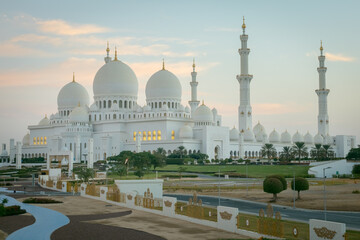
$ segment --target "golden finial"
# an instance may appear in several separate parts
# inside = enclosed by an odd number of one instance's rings
[[[163,61],[162,66],[162,70],[165,70],[165,67],[164,58],[162,59]]]
[[[322,41],[321,39],[321,44],[320,51],[323,51]]]
[[[110,49],[109,48],[109,41],[107,41],[107,48],[106,50],[109,54]]]
[[[114,61],[118,61],[117,56],[117,49],[115,45],[115,57]]]
[[[75,73],[73,71],[73,82],[75,82]]]
[[[243,15],[243,21],[242,28],[245,29],[246,27],[245,23],[245,19]]]
[[[204,105],[204,100],[202,100],[202,105]]]
[[[195,58],[193,58],[193,64],[192,66],[195,70]]]

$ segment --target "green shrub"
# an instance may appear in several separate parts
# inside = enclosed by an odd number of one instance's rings
[[[0,205],[0,216],[9,216],[21,214],[26,213],[26,210],[20,208],[20,206],[16,205],[5,207],[1,204]]]
[[[282,184],[283,188],[283,190],[286,190],[287,188],[287,183],[285,178],[283,177],[285,176],[279,175],[271,175],[266,177],[267,178],[275,178],[279,180]]]
[[[360,194],[360,191],[358,190],[353,190],[352,193],[355,194]]]
[[[184,165],[184,159],[178,158],[167,158],[166,160],[166,164],[171,165]]]
[[[355,175],[360,174],[360,164],[357,164],[353,166],[352,173],[353,174]]]
[[[24,200],[23,199],[23,203],[27,203],[40,204],[47,204],[58,203],[62,203],[61,201],[53,200],[55,199],[45,198],[28,198]]]
[[[273,195],[273,201],[276,202],[277,198],[277,194],[284,190],[283,183],[277,178],[272,178],[266,177],[263,183],[263,188],[264,192],[268,193],[272,193]]]
[[[308,181],[304,178],[300,177],[296,177],[298,178],[295,178],[295,188],[294,185],[294,180],[291,181],[291,189],[295,191],[298,191],[298,199],[300,199],[300,191],[304,191],[309,189],[309,185]]]

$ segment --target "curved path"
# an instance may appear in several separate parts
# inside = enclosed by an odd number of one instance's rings
[[[274,211],[279,211],[283,218],[308,223],[309,219],[315,219],[324,220],[324,212],[320,210],[313,210],[298,208],[294,209],[290,207],[272,204]],[[226,206],[231,207],[238,208],[240,212],[254,214],[258,215],[261,208],[265,210],[267,206],[267,203],[262,203],[244,200],[240,199],[228,198],[220,198],[220,202],[221,206]],[[329,221],[340,222],[345,223],[347,228],[355,230],[360,230],[360,212],[329,211],[327,211],[327,220]],[[201,199],[204,205],[214,206],[218,206],[219,198],[214,196],[199,196],[198,194],[198,199]],[[178,194],[164,194],[164,196],[168,196],[175,197],[180,201],[188,201],[192,195]]]
[[[20,240],[24,239],[49,240],[52,232],[61,227],[69,223],[71,221],[66,216],[56,211],[49,209],[22,203],[11,197],[3,195],[0,195],[0,202],[3,198],[7,198],[8,200],[7,206],[15,205],[19,205],[23,209],[24,209],[29,213],[33,215],[36,220],[34,224],[30,225],[10,234],[7,238],[7,240]]]

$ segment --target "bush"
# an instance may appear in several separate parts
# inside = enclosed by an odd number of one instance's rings
[[[355,194],[360,194],[360,191],[358,190],[353,190],[352,193]]]
[[[26,213],[26,210],[20,208],[20,206],[16,205],[5,207],[1,204],[0,205],[0,216],[9,216],[21,214]]]
[[[55,200],[48,198],[28,198],[24,200],[23,199],[23,203],[27,203],[40,204],[46,204],[59,203],[63,203],[60,201]]]
[[[360,174],[360,164],[355,164],[357,165],[354,165],[352,170],[352,174],[356,175]]]
[[[304,178],[300,177],[296,177],[298,178],[295,178],[295,189],[294,186],[294,180],[291,181],[291,189],[295,191],[298,191],[298,199],[300,199],[300,191],[304,191],[309,189],[309,185],[308,181]]]
[[[167,158],[166,160],[166,164],[169,165],[184,165],[184,159],[178,158]]]
[[[283,177],[285,176],[279,175],[271,175],[266,177],[267,178],[275,178],[279,180],[282,184],[283,188],[283,190],[286,190],[287,188],[287,183],[285,178]]]
[[[284,190],[283,183],[277,178],[272,178],[266,177],[263,183],[263,188],[264,192],[268,193],[272,193],[273,195],[273,201],[276,202],[277,198],[277,194]]]

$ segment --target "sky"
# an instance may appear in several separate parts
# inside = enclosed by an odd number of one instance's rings
[[[240,71],[240,58],[238,53],[243,15],[246,20],[246,32],[249,36],[248,45],[251,51],[249,57],[249,73],[253,75],[251,83],[251,102],[253,110],[253,126],[259,121],[265,126],[268,134],[274,129],[281,133],[286,130],[293,134],[297,131],[304,134],[308,131],[315,136],[317,132],[318,98],[314,90],[318,88],[318,58],[321,39],[323,43],[327,69],[328,109],[331,135],[356,135],[358,144],[360,139],[360,93],[360,69],[359,65],[360,53],[358,26],[360,22],[359,1],[241,1],[237,0],[157,1],[98,1],[92,0],[67,1],[29,1],[25,0],[11,1],[0,0],[0,142],[9,144],[10,137],[19,142],[28,131],[27,126],[37,124],[43,117],[57,112],[57,96],[62,86],[71,81],[74,71],[77,81],[87,89],[93,103],[92,82],[97,71],[104,63],[106,44],[109,40],[112,57],[116,46],[118,50],[118,58],[133,69],[139,81],[138,104],[145,105],[145,85],[151,75],[161,69],[164,58],[166,68],[178,77],[182,86],[182,102],[185,106],[190,99],[190,86],[193,57],[195,58],[198,84],[198,98],[211,108],[215,107],[222,116],[223,124],[231,128],[238,125],[237,110],[239,103],[239,84],[235,78]]]

